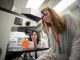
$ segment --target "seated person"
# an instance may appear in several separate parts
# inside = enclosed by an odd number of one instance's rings
[[[34,42],[34,48],[48,48],[48,44],[47,46],[46,43],[44,41],[40,40],[40,36],[37,31],[32,31],[30,35],[27,33],[27,31],[25,31],[25,34],[28,34],[29,36],[29,40]],[[38,58],[38,57],[44,53],[44,51],[39,51],[35,52],[31,52],[26,54],[27,53],[23,53],[19,59],[23,59],[34,60]]]
[[[32,33],[30,35],[30,39],[29,40],[34,42],[34,48],[48,48],[48,47],[45,42],[44,44],[44,41],[42,41],[41,42],[40,37],[37,31],[32,31]],[[36,58],[41,55],[44,51],[39,51],[36,53],[37,52],[32,52],[30,53],[32,56]],[[37,56],[36,57],[36,55],[37,55]]]

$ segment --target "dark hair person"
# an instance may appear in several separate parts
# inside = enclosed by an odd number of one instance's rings
[[[48,48],[48,47],[45,43],[45,42],[40,40],[40,36],[38,32],[36,31],[32,31],[30,35],[30,39],[29,40],[34,42],[34,47],[37,48]],[[44,51],[40,51],[36,53],[35,51],[35,53],[33,52],[30,54],[35,57],[36,60],[37,58],[38,57],[43,54]],[[34,55],[35,55],[36,56],[34,56]]]
[[[80,32],[78,30],[78,26],[76,20],[73,18],[74,17],[69,14],[65,14],[62,16],[61,16],[55,12],[55,10],[49,7],[45,7],[47,8],[43,8],[41,12],[43,16],[42,17],[42,28],[43,30],[47,35],[49,39],[50,47],[49,51],[45,53],[36,60],[80,60]]]
[[[40,38],[40,37],[37,31],[32,31],[32,33],[30,35],[30,39],[28,40],[33,41],[35,42],[36,40],[37,44],[39,44]]]

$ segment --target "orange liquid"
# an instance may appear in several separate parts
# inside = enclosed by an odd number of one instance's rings
[[[22,43],[22,47],[24,48],[28,48],[29,46],[29,41],[28,40],[24,40]]]

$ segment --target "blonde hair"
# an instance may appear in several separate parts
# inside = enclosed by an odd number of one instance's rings
[[[55,10],[52,9],[48,7],[47,7],[43,9],[42,10],[41,12],[45,11],[43,10],[48,10],[51,14],[51,21],[56,29],[57,33],[59,34],[63,33],[66,29],[66,24],[67,23],[63,22],[62,17],[58,15],[55,11]],[[42,19],[42,27],[43,31],[47,33],[49,31],[46,31],[49,26],[45,23],[44,22]]]

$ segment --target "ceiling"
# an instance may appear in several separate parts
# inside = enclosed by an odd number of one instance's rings
[[[61,0],[44,0],[40,7],[39,6],[40,9],[46,6],[48,6],[52,8],[58,4]]]
[[[7,3],[6,0],[0,0],[0,6],[8,8],[7,5],[9,6],[11,6],[11,4],[12,4],[13,8],[12,8],[12,11],[15,11],[15,12],[20,13],[20,14],[23,13],[26,14],[26,13],[29,14],[29,13],[36,16],[40,17],[41,15],[40,11],[38,13],[37,10],[39,10],[42,9],[43,7],[45,7],[45,6],[50,6],[51,8],[55,9],[55,11],[60,12],[66,9],[67,7],[70,6],[70,4],[71,4],[76,1],[76,0],[67,0],[65,1],[65,0],[37,0],[35,1],[35,0],[13,0],[12,2],[10,0],[7,0]],[[72,7],[69,8],[72,10],[73,8],[75,9],[74,7],[77,7],[75,5],[72,5]],[[79,3],[79,0],[77,0],[77,4],[80,5]],[[36,18],[34,18],[34,21]],[[32,18],[33,19],[34,16]],[[30,17],[30,16],[27,16]],[[10,3],[12,3],[10,4]],[[7,4],[5,5],[5,4]],[[37,4],[35,5],[35,4]],[[5,3],[4,3],[5,2]],[[3,3],[3,4],[2,3]],[[9,4],[10,4],[10,5]],[[33,5],[34,5],[34,6]],[[11,8],[10,8],[11,9]]]
[[[14,0],[14,7],[13,7],[14,9],[13,9],[14,11],[20,13],[23,12],[23,8],[25,11],[26,9],[28,10],[27,8],[30,8],[35,10],[41,10],[43,7],[48,6],[56,10],[57,12],[59,12],[59,13],[62,12],[65,8],[67,8],[68,6],[75,2],[76,0],[37,0],[35,1],[35,0]],[[78,0],[77,0],[78,1]],[[33,11],[33,10],[32,11]],[[31,13],[31,12],[30,13]]]
[[[25,8],[26,9],[26,7],[28,4],[30,0],[14,0],[14,9],[13,10],[20,13],[23,8]],[[48,6],[52,7],[52,8],[62,0],[42,0],[42,1],[39,7],[37,8],[40,9],[45,6],[47,5]],[[36,9],[36,6],[34,8],[32,4],[28,7],[27,8],[31,8]],[[41,1],[39,0],[35,1],[35,0],[32,1],[34,1],[37,3],[38,4],[37,5],[40,4],[36,2],[39,2],[37,1]],[[35,3],[33,3],[33,4],[34,4]]]
[[[35,0],[37,1],[33,0],[6,0],[8,1],[4,0],[0,0],[0,7],[1,7],[11,10],[11,8],[13,12],[14,11],[20,13],[24,10],[22,9],[27,10],[25,9],[29,10],[27,8],[35,9],[39,10],[46,6],[50,6],[50,7],[55,9],[56,11],[59,10],[59,12],[60,12],[66,8],[71,4],[76,1],[77,1],[77,3],[80,7],[80,1],[78,0]],[[12,7],[13,5],[13,9]]]

